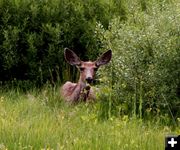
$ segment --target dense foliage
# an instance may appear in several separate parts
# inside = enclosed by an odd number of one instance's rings
[[[103,42],[105,48],[109,48],[113,50],[113,58],[111,66],[101,71],[101,75],[106,77],[104,80],[105,84],[109,83],[107,88],[112,87],[111,92],[112,92],[110,106],[106,108],[116,112],[129,113],[133,115],[138,115],[139,117],[146,116],[153,113],[159,116],[159,114],[166,114],[170,115],[174,122],[176,117],[180,115],[180,62],[180,9],[180,3],[164,3],[162,6],[156,3],[154,3],[146,7],[146,11],[138,11],[141,9],[135,6],[136,2],[129,7],[129,15],[126,22],[121,22],[119,18],[112,20],[108,30],[105,30],[101,24],[97,24],[97,35]]]
[[[64,61],[63,51],[65,47],[71,48],[83,59],[95,59],[99,53],[111,48],[113,52],[113,58],[110,66],[100,70],[101,81],[104,81],[103,90],[103,94],[99,95],[101,100],[98,107],[99,115],[103,118],[107,118],[112,115],[129,114],[141,117],[151,114],[163,114],[164,119],[167,119],[164,114],[169,114],[175,122],[180,112],[180,53],[180,4],[178,0],[108,0],[90,0],[88,1],[82,0],[0,0],[0,84],[12,81],[13,84],[20,83],[27,89],[26,81],[37,85],[41,85],[47,81],[49,81],[54,84],[58,81],[63,82],[66,80],[76,80],[77,76],[76,68],[69,65]]]
[[[41,84],[49,80],[52,82],[59,80],[61,82],[69,78],[76,79],[76,72],[71,68],[66,69],[67,67],[64,62],[63,53],[64,48],[68,47],[72,49],[84,59],[92,59],[98,54],[98,50],[101,46],[101,42],[94,37],[94,30],[97,22],[101,22],[106,27],[108,27],[109,21],[115,11],[118,7],[118,11],[122,11],[122,18],[125,18],[125,12],[121,6],[112,1],[112,7],[104,0],[87,1],[81,0],[43,0],[39,1],[31,0],[0,0],[0,73],[0,81],[18,80],[30,80]]]

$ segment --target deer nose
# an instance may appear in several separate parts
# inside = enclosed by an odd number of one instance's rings
[[[92,83],[93,79],[94,78],[89,77],[87,79],[86,77],[86,81],[89,83]]]

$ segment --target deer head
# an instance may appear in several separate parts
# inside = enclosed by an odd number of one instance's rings
[[[79,69],[80,73],[80,81],[84,82],[85,84],[86,82],[90,84],[94,79],[95,74],[99,67],[108,63],[111,59],[112,55],[112,51],[110,50],[109,50],[101,55],[96,61],[81,61],[79,57],[71,50],[67,48],[65,48],[64,52],[65,58],[68,63],[72,65],[74,65]]]

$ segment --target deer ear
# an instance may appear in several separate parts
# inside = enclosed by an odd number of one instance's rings
[[[113,51],[109,50],[108,51],[104,53],[96,60],[96,64],[98,67],[102,65],[104,65],[108,63],[109,63],[110,59],[111,61],[112,56],[112,52]]]
[[[72,65],[80,65],[81,63],[81,61],[77,55],[71,50],[67,48],[65,48],[64,51],[64,56],[67,62]]]

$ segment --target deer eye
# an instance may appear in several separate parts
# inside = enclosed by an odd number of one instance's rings
[[[98,69],[99,68],[94,68],[94,71],[97,71]]]
[[[80,71],[84,71],[85,68],[81,67],[80,66]]]

